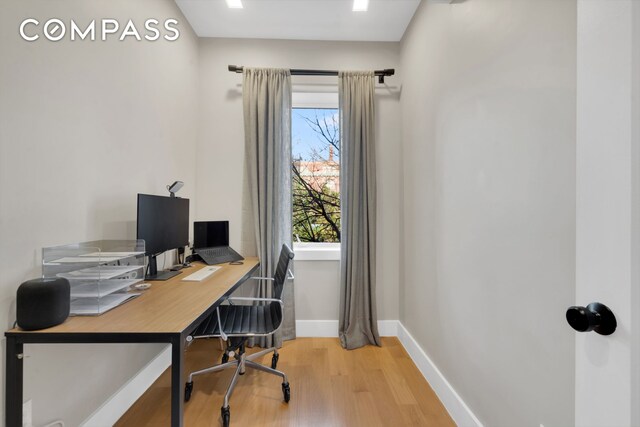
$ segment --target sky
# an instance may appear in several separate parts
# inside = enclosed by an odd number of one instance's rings
[[[292,154],[294,159],[301,157],[304,159],[309,159],[311,154],[314,149],[318,151],[323,158],[327,159],[329,155],[328,148],[328,144],[322,137],[318,136],[305,120],[305,117],[315,120],[316,114],[320,118],[327,116],[336,116],[338,113],[338,109],[310,109],[294,108],[292,112]]]

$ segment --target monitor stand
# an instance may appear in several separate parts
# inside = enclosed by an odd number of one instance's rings
[[[181,271],[162,271],[158,272],[157,267],[157,262],[156,255],[149,255],[149,274],[145,275],[145,280],[154,281],[165,281],[182,273]]]

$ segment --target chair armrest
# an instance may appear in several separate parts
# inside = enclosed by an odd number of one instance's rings
[[[277,302],[282,306],[284,305],[283,301],[279,299],[272,298],[242,297],[231,297],[226,299],[226,301],[231,301],[229,302],[238,301],[260,302]]]
[[[221,338],[225,341],[227,341],[228,337],[227,336],[224,332],[222,326],[220,315],[220,311],[219,307],[220,306],[216,307],[216,312],[219,330],[220,330],[220,334]]]
[[[252,280],[267,280],[272,281],[276,280],[274,278],[266,277],[260,277],[252,276],[254,277],[250,277],[246,280],[254,279]],[[288,269],[287,272],[288,274],[285,280],[291,280],[295,279],[295,277],[292,272],[291,269]]]

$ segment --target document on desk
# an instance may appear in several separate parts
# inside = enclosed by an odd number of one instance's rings
[[[54,264],[57,263],[62,264],[97,263],[113,262],[136,256],[143,255],[145,252],[94,252],[90,253],[75,256],[64,257],[56,260],[54,260],[48,262]]]
[[[81,256],[75,257],[66,257],[55,260],[49,261],[49,264],[54,264],[58,263],[63,264],[92,263],[105,262],[113,262],[122,259],[122,257],[115,256],[105,257]]]
[[[87,268],[64,273],[57,274],[58,277],[62,277],[71,280],[106,280],[128,275],[127,279],[135,279],[138,275],[137,270],[141,270],[143,266],[137,265],[132,266],[100,266]]]
[[[94,252],[87,254],[83,254],[79,256],[83,257],[118,257],[123,258],[136,256],[144,254],[144,252],[119,252],[104,251],[100,252]]]
[[[72,299],[71,304],[71,315],[100,315],[142,294],[138,293],[117,293],[108,295],[101,298],[95,298],[87,299],[83,298],[79,299]]]

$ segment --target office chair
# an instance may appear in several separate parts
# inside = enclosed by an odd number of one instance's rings
[[[193,377],[207,373],[219,371],[235,366],[236,370],[228,387],[221,410],[221,415],[224,427],[228,427],[230,420],[229,400],[234,389],[239,375],[243,375],[246,367],[252,368],[279,376],[283,379],[282,388],[284,401],[288,403],[290,399],[290,388],[286,374],[276,369],[279,356],[277,349],[272,347],[247,356],[245,352],[245,346],[248,338],[268,336],[273,334],[282,326],[284,306],[282,299],[282,293],[285,281],[294,277],[288,267],[290,262],[294,257],[294,253],[287,245],[283,244],[275,273],[273,278],[253,277],[249,278],[256,280],[268,280],[272,282],[273,298],[230,297],[225,300],[230,304],[221,305],[197,327],[188,340],[207,338],[221,338],[227,342],[227,347],[222,357],[222,364],[190,373],[185,389],[185,401],[189,401],[193,388]],[[256,359],[273,352],[271,367],[264,366],[254,361]],[[234,305],[235,302],[246,303],[259,303],[256,305]],[[233,357],[237,360],[229,362],[229,357]]]

